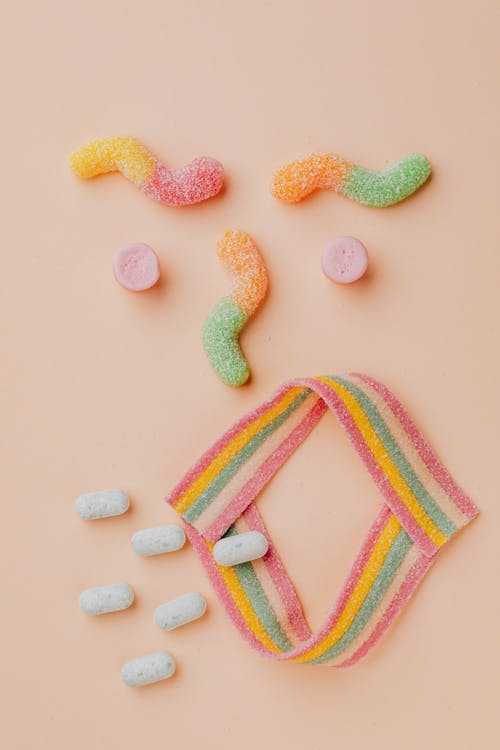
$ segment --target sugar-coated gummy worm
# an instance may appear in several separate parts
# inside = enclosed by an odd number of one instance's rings
[[[147,685],[167,679],[175,673],[176,665],[174,657],[170,654],[166,652],[156,652],[129,661],[125,663],[121,671],[122,680],[128,687],[137,687]]]
[[[176,170],[172,170],[163,165],[138,139],[128,136],[114,136],[94,141],[73,152],[70,157],[70,164],[73,172],[78,176],[84,178],[91,178],[101,174],[117,171],[133,183],[144,193],[160,203],[170,206],[182,206],[198,203],[219,194],[223,183],[223,165],[217,160],[203,156]]]
[[[272,184],[272,196],[284,202],[291,203],[298,202],[317,189],[329,189],[352,199],[361,204],[376,207],[385,207],[393,205],[407,198],[426,182],[431,172],[431,166],[426,156],[418,153],[411,154],[380,171],[369,170],[349,162],[334,154],[322,154],[314,153],[305,159],[293,161],[283,167],[274,174]]]
[[[203,324],[202,337],[205,350],[212,366],[222,381],[227,385],[240,386],[246,382],[250,373],[249,367],[239,345],[238,336],[251,315],[255,312],[265,295],[268,284],[268,276],[266,266],[258,249],[251,237],[244,231],[227,231],[218,245],[218,255],[224,267],[230,272],[234,279],[233,288],[229,296],[222,298]]]

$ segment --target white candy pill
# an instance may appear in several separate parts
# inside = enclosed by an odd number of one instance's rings
[[[132,589],[128,584],[119,583],[87,589],[80,594],[79,601],[80,608],[86,615],[98,615],[126,609],[131,606],[134,600],[134,593]]]
[[[179,550],[185,544],[186,538],[184,530],[179,526],[173,524],[140,530],[134,534],[131,541],[133,549],[138,555],[145,556],[150,556]]]
[[[173,656],[165,652],[156,652],[126,662],[122,668],[121,673],[122,680],[127,686],[132,687],[142,686],[157,682],[171,677],[175,672],[176,664]]]
[[[200,593],[194,592],[189,592],[158,606],[154,613],[154,619],[155,623],[160,629],[168,631],[190,622],[199,618],[206,612],[206,600]]]
[[[129,508],[130,502],[127,494],[119,489],[111,489],[81,495],[76,502],[76,514],[83,520],[90,520],[120,515],[126,512]]]
[[[250,531],[221,539],[216,543],[213,549],[213,554],[217,563],[222,566],[231,566],[257,559],[265,555],[268,550],[268,540],[261,532],[255,531]]]

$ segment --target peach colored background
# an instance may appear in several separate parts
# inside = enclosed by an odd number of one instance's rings
[[[1,341],[2,353],[1,746],[7,750],[131,750],[138,747],[321,750],[332,748],[494,748],[498,718],[499,630],[499,501],[497,372],[499,295],[497,41],[499,26],[495,0],[342,2],[126,1],[48,2],[10,5],[1,33],[2,104]],[[392,387],[411,411],[452,472],[483,510],[480,519],[447,549],[400,621],[367,660],[348,672],[268,663],[248,649],[222,611],[191,548],[159,559],[137,559],[128,545],[133,530],[176,519],[161,497],[221,430],[291,375],[342,372],[348,368],[370,372]],[[262,497],[260,505],[299,589],[313,626],[325,615],[380,498],[332,419],[327,418]],[[134,133],[174,166],[203,153],[221,158],[228,170],[225,195],[200,207],[174,211],[152,203],[118,175],[81,183],[68,172],[67,153],[95,136]],[[432,182],[406,204],[377,212],[324,192],[295,207],[275,204],[268,192],[270,174],[280,163],[313,150],[333,150],[374,169],[417,149],[429,155],[434,169]],[[268,261],[272,288],[267,302],[242,341],[255,375],[249,386],[232,391],[216,380],[201,349],[199,330],[205,315],[229,286],[213,252],[218,237],[229,227],[241,227],[253,234]],[[112,280],[111,261],[115,247],[134,240],[149,242],[159,253],[164,280],[156,290],[138,295],[125,292]],[[350,288],[337,288],[321,276],[319,258],[323,244],[335,234],[354,234],[367,244],[371,261],[369,278]],[[118,673],[124,660],[163,647],[174,652],[180,667],[174,681],[135,691],[122,686]],[[78,612],[77,597],[83,587],[126,579],[137,590],[137,603],[131,611],[91,620]],[[200,589],[209,599],[209,614],[202,621],[167,635],[151,622],[155,605],[187,589]],[[89,525],[77,520],[72,503],[82,491],[120,486],[131,494],[134,510],[122,518]]]

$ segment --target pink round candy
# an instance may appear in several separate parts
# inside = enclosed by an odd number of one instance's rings
[[[116,251],[113,261],[113,269],[116,280],[125,288],[132,291],[142,291],[150,288],[158,281],[160,274],[158,257],[151,247],[143,243],[134,243],[123,246]]]
[[[366,271],[368,263],[368,255],[365,247],[360,241],[352,237],[338,237],[328,243],[323,252],[322,257],[322,269],[326,276],[337,283],[345,284],[353,282],[362,277]]]

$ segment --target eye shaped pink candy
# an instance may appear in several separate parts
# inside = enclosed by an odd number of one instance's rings
[[[343,284],[347,284],[355,281],[362,277],[366,271],[368,263],[368,255],[365,247],[360,241],[352,237],[338,237],[328,243],[323,252],[322,257],[322,269],[327,277],[337,283]]]
[[[150,288],[158,281],[160,274],[158,257],[151,247],[143,243],[134,243],[123,246],[116,251],[113,261],[113,269],[116,280],[125,288],[132,291],[142,291]]]

